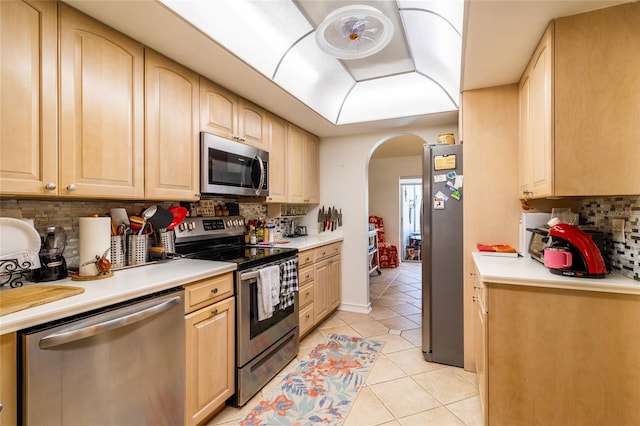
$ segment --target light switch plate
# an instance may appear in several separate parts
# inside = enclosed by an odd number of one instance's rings
[[[616,218],[611,220],[612,224],[612,236],[611,238],[613,242],[625,243],[625,235],[624,231],[625,225],[625,219],[621,218]]]

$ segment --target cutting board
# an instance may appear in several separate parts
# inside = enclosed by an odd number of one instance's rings
[[[82,293],[84,289],[80,287],[56,285],[28,285],[28,286],[4,290],[0,291],[0,316],[10,314],[22,310],[58,300]]]

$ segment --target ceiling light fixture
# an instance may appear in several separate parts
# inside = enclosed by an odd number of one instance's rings
[[[320,48],[329,55],[342,59],[359,59],[375,54],[384,48],[392,39],[395,30],[390,19],[374,7],[363,5],[350,5],[335,10],[328,15],[316,29],[316,40]]]

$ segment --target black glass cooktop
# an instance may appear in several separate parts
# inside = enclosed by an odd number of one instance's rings
[[[231,245],[227,246],[202,247],[197,251],[189,253],[183,253],[186,257],[196,259],[238,263],[238,270],[243,270],[264,264],[284,259],[298,252],[296,248],[269,247],[241,245]]]

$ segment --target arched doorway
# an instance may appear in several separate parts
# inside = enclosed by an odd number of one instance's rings
[[[420,179],[422,175],[422,164],[424,139],[418,136],[410,134],[396,134],[383,137],[372,147],[367,167],[368,175],[367,216],[373,215],[382,217],[384,221],[385,238],[388,243],[396,246],[398,254],[398,263],[407,260],[405,254],[406,243],[403,237],[403,200],[400,180],[409,177]],[[414,220],[419,218],[419,212],[420,206],[413,206]],[[369,302],[373,294],[369,277],[368,282]],[[387,273],[392,273],[392,268],[386,268]],[[386,269],[382,269],[383,275]],[[415,268],[418,272],[420,268]]]

